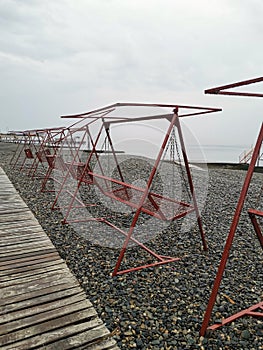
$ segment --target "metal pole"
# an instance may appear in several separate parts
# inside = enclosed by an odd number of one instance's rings
[[[114,276],[117,274],[127,248],[128,244],[137,222],[140,214],[142,210],[142,207],[147,197],[153,180],[165,149],[166,145],[168,141],[174,125],[177,119],[178,119],[178,115],[175,111],[174,114],[170,122],[170,124],[164,139],[160,150],[152,170],[147,183],[146,187],[139,203],[138,209],[136,211],[129,230],[127,234],[127,236],[122,248],[118,259],[114,270],[112,274]]]
[[[263,138],[263,124],[262,124],[254,150],[250,164],[247,173],[240,195],[236,209],[230,229],[221,260],[210,297],[201,328],[200,333],[201,336],[204,336],[208,327],[209,322],[216,298],[224,272],[226,265],[235,234],[243,207],[247,192],[250,184],[254,169],[260,150]]]
[[[181,127],[178,117],[176,124],[181,145],[183,157],[186,169],[189,184],[195,210],[197,220],[202,240],[204,250],[207,251],[208,249],[207,244],[205,239],[205,235],[203,230],[201,217],[199,211],[196,198],[194,187],[192,179],[191,172],[189,165],[189,163],[185,146]]]

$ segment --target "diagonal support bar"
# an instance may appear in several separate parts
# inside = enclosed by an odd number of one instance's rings
[[[212,312],[223,276],[226,266],[229,255],[232,245],[239,221],[240,217],[244,204],[247,193],[251,180],[260,150],[263,139],[263,125],[262,123],[260,130],[254,150],[252,157],[240,195],[236,209],[230,229],[229,233],[224,249],[221,260],[215,280],[207,307],[204,317],[200,332],[200,336],[204,336],[208,328],[211,329],[208,327]]]

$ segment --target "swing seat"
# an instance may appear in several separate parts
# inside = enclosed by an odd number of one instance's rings
[[[58,155],[54,155],[48,154],[50,155],[46,155],[46,158],[49,166],[52,170],[55,169],[65,172],[68,171],[74,180],[81,181],[87,184],[89,184],[93,183],[93,178],[86,171],[83,175],[86,163],[76,162],[65,162],[62,156]]]
[[[50,156],[51,154],[50,150],[48,149],[47,149],[40,151],[36,152],[36,155],[39,161],[42,163],[46,161],[48,162],[47,156]]]
[[[30,150],[29,148],[24,150],[25,152],[26,158],[30,159],[34,159],[33,153],[32,153],[31,149]]]
[[[257,216],[259,217],[263,217],[263,211],[258,210],[254,209],[249,209],[248,212],[250,218],[253,225],[254,229],[256,233],[262,248],[263,250],[263,236],[261,230],[261,229],[258,222],[256,218]]]
[[[63,171],[63,172],[67,170],[66,164],[61,156],[54,155],[48,154],[50,155],[46,155],[46,157],[48,164],[51,169],[55,169]]]
[[[195,209],[193,205],[164,196],[160,194],[149,191],[147,198],[141,209],[142,212],[159,219],[165,221],[173,221],[181,218],[194,211]],[[131,207],[136,210],[139,209],[139,203],[142,196],[145,191],[145,189],[117,180],[110,178],[109,177],[91,172],[88,172],[88,174],[93,180],[94,178],[94,183],[100,190],[104,195]],[[99,182],[95,180],[97,179],[104,180]],[[103,181],[105,186],[101,186]]]
[[[93,176],[87,171],[85,171],[85,168],[86,164],[81,162],[76,162],[68,163],[70,162],[65,162],[65,164],[69,171],[71,175],[75,180],[83,182],[86,184],[92,184],[93,182]]]

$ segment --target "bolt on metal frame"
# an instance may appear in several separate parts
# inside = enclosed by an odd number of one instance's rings
[[[117,103],[112,105],[81,114],[66,116],[62,118],[75,118],[79,119],[87,125],[87,130],[91,140],[92,147],[84,165],[81,163],[81,171],[77,179],[77,184],[72,196],[63,220],[64,223],[72,222],[69,217],[70,212],[74,207],[79,188],[84,183],[95,186],[106,196],[113,200],[121,202],[132,207],[134,211],[133,218],[128,230],[124,230],[109,221],[107,217],[89,218],[74,219],[74,222],[96,221],[104,223],[126,237],[124,241],[112,275],[114,276],[148,267],[156,266],[179,260],[175,258],[158,254],[133,237],[134,229],[138,221],[140,215],[143,213],[156,217],[162,220],[167,220],[174,221],[185,216],[191,212],[195,212],[204,250],[207,250],[207,246],[198,207],[187,154],[181,127],[180,122],[180,118],[189,116],[193,116],[222,111],[218,108],[188,106],[172,104]],[[145,188],[140,188],[132,185],[126,182],[118,165],[117,153],[114,148],[110,133],[110,127],[114,124],[128,124],[132,122],[159,120],[169,122],[167,127],[153,166],[150,172]],[[192,204],[186,203],[151,192],[151,186],[155,177],[174,127],[177,129],[185,168],[186,169],[188,185],[190,189]],[[98,161],[100,169],[98,144],[101,139],[103,131],[110,146],[110,150],[116,165],[119,175],[119,179],[108,177],[103,172],[100,174],[93,171],[90,161],[93,155]],[[155,262],[123,270],[120,269],[123,259],[130,241],[131,241],[143,249],[155,258]],[[135,117],[113,117],[110,113],[121,107],[163,107],[171,109],[173,113],[165,114]],[[175,205],[180,207],[179,214],[172,217],[167,217],[162,212],[158,200],[167,201],[171,206]],[[134,190],[139,196],[137,203],[132,202],[126,192],[130,189]],[[98,121],[102,124],[93,137],[90,132],[90,125],[96,121]],[[115,192],[108,189],[112,186],[107,186],[107,184],[114,184],[120,186]],[[64,183],[62,185],[56,201],[63,190]],[[75,159],[73,159],[71,169],[75,164]],[[100,184],[104,181],[105,187]]]
[[[230,228],[216,276],[209,300],[200,331],[200,335],[202,336],[206,335],[207,331],[217,329],[220,327],[232,322],[237,319],[244,316],[263,317],[263,301],[260,302],[250,307],[224,319],[219,323],[209,326],[209,324],[216,299],[223,276],[232,245],[238,225],[240,217],[252,177],[257,160],[260,155],[260,151],[263,139],[263,123],[261,126],[251,159],[240,195]],[[263,97],[262,93],[223,91],[226,89],[238,87],[263,81],[263,77],[258,77],[260,78],[251,79],[206,90],[205,93],[253,97]],[[262,250],[263,248],[263,239],[260,227],[256,218],[257,217],[263,217],[263,211],[253,209],[249,209],[248,213],[253,225],[256,235],[259,240]]]

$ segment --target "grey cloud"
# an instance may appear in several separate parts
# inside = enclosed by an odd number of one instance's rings
[[[227,99],[203,95],[203,90],[209,87],[261,75],[260,71],[263,55],[261,44],[263,2],[254,0],[250,2],[234,0],[211,1],[207,0],[196,1],[187,0],[180,2],[172,0],[132,1],[113,0],[109,1],[77,0],[46,0],[6,1],[2,0],[0,7],[0,68],[2,80],[0,87],[0,98],[2,113],[0,128],[17,128],[17,124],[37,127],[46,123],[53,125],[61,122],[56,118],[61,114],[78,112],[119,100],[171,102],[170,100],[192,104],[223,105],[234,113],[233,105],[237,108],[239,104]],[[225,126],[223,117],[216,126],[219,134],[223,135]],[[245,121],[247,116],[238,110]],[[236,136],[237,132],[233,131],[229,137]],[[39,116],[33,120],[30,114]]]

